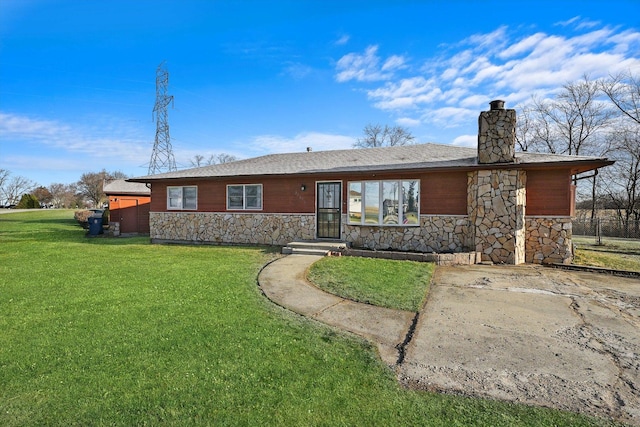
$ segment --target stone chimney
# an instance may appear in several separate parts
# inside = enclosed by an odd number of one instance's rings
[[[513,163],[515,160],[515,141],[516,111],[512,109],[504,109],[504,101],[500,100],[495,100],[490,103],[490,110],[481,112],[479,118],[478,143],[478,163],[482,164],[503,163]]]

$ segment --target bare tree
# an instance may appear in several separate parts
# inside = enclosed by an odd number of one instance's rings
[[[96,206],[101,206],[106,200],[106,196],[103,191],[105,181],[110,181],[116,179],[124,179],[128,178],[125,174],[119,171],[108,173],[104,168],[101,172],[95,173],[84,173],[81,178],[77,183],[77,187],[79,194],[85,197]]]
[[[76,185],[74,184],[52,183],[48,188],[51,195],[51,202],[55,208],[71,208],[75,206],[76,197],[77,191]]]
[[[562,91],[552,100],[545,100],[533,99],[533,107],[538,122],[536,128],[538,145],[545,146],[545,151],[557,154],[577,155],[586,154],[599,154],[605,151],[600,133],[609,125],[614,115],[612,108],[597,99],[600,92],[599,83],[585,76],[582,81],[565,84]]]
[[[640,124],[640,75],[635,75],[630,72],[622,73],[600,82],[600,86],[603,91],[618,110],[627,117],[634,121],[636,124]]]
[[[8,179],[10,175],[10,171],[9,171],[5,169],[0,169],[0,189],[2,189],[3,188],[5,183]]]
[[[208,159],[205,160],[205,157],[202,155],[196,155],[190,160],[191,166],[195,167],[199,167],[226,163],[236,161],[239,159],[235,156],[227,153],[222,153],[215,155],[210,155]]]
[[[205,157],[201,155],[196,155],[191,159],[190,160],[191,166],[195,167],[199,167],[207,165],[204,161],[205,159]]]
[[[552,99],[544,99],[532,98],[532,104],[522,107],[525,114],[525,124],[517,129],[520,148],[526,147],[530,151],[550,152],[555,154],[576,155],[604,155],[608,149],[606,133],[615,116],[614,111],[607,103],[603,101],[599,82],[591,80],[585,75],[581,81],[565,84],[560,92]],[[597,173],[591,174],[591,217],[594,218],[599,186]]]
[[[225,153],[221,153],[216,156],[215,157],[215,163],[218,164],[222,164],[232,162],[239,160],[236,156],[229,154]]]
[[[607,190],[607,195],[617,211],[619,216],[628,229],[630,218],[636,221],[640,220],[640,126],[633,125],[625,127],[621,126],[611,134],[612,142],[612,154],[616,159],[616,163],[605,171]]]
[[[15,176],[9,179],[9,175],[6,175],[1,189],[2,195],[2,199],[4,199],[8,205],[14,205],[18,203],[22,195],[30,193],[37,185],[36,183],[26,178],[19,176]]]
[[[398,126],[389,127],[388,125],[382,126],[378,124],[367,124],[363,130],[364,134],[364,138],[358,138],[354,145],[355,148],[368,148],[388,146],[396,146],[407,145],[413,143],[415,138],[408,130],[402,127]]]

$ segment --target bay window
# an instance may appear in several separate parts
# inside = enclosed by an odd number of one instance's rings
[[[348,222],[355,225],[400,226],[419,226],[419,180],[384,180],[382,181],[361,181],[349,183]]]

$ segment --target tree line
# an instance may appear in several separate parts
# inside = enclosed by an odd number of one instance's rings
[[[104,183],[116,179],[125,179],[129,177],[120,171],[110,172],[105,171],[83,173],[79,181],[70,184],[54,183],[46,187],[38,184],[22,176],[12,176],[11,172],[0,168],[0,207],[11,207],[28,209],[45,207],[54,208],[90,208],[101,207],[107,200],[103,190]]]
[[[119,179],[126,179],[130,177],[119,171],[109,172],[105,171],[84,173],[77,182],[69,184],[59,183],[53,183],[47,187],[42,186],[27,178],[20,176],[13,176],[9,170],[0,169],[0,208],[11,207],[28,209],[45,207],[58,208],[100,208],[108,201],[103,189],[104,183]],[[222,153],[206,158],[200,154],[195,156],[189,161],[193,167],[198,167],[208,165],[226,163],[238,160],[235,156],[226,153]]]

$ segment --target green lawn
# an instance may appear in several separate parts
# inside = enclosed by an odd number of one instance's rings
[[[579,236],[573,236],[573,242],[576,246],[576,250],[574,262],[575,264],[592,266],[631,271],[640,271],[640,240],[636,239],[602,238],[601,244],[597,244],[595,237]]]
[[[74,223],[72,211],[39,211],[0,215],[0,426],[264,425],[312,426],[361,425],[505,426],[604,425],[608,423],[567,413],[492,401],[403,390],[367,343],[291,313],[265,300],[255,281],[259,270],[274,254],[259,248],[150,245],[145,238],[117,239],[84,237],[85,232]]]
[[[356,301],[391,308],[416,312],[420,310],[427,292],[433,271],[434,265],[430,263],[351,257],[327,257],[312,265],[307,278],[319,287],[337,295]]]

